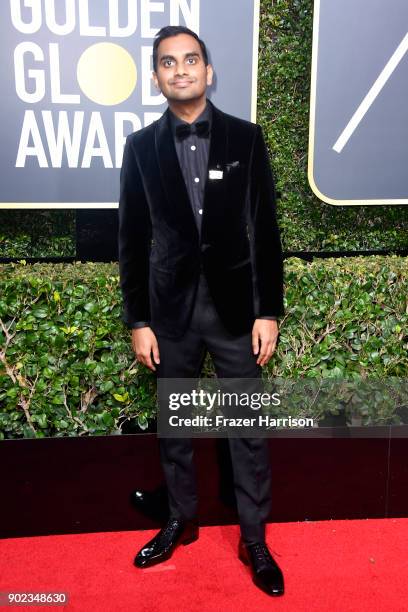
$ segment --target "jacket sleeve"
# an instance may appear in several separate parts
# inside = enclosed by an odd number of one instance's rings
[[[128,328],[133,328],[139,322],[148,322],[150,318],[149,289],[149,256],[152,232],[150,214],[140,172],[129,135],[126,140],[120,177],[120,194],[118,215],[119,219],[118,250],[120,284],[123,300],[123,321]]]
[[[249,225],[253,241],[253,255],[255,294],[255,314],[257,319],[266,316],[273,316],[278,317],[284,314],[283,289],[283,256],[279,230],[276,217],[276,196],[274,182],[267,149],[261,127],[257,124],[252,156],[250,186]]]

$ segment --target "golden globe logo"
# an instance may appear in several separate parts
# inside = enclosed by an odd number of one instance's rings
[[[199,33],[199,0],[169,0],[165,2],[145,0],[10,0],[10,14],[12,26],[19,33],[30,38],[17,43],[14,49],[14,71],[16,95],[27,106],[23,115],[16,156],[15,167],[24,168],[30,158],[36,160],[40,168],[60,168],[66,164],[71,168],[89,168],[96,157],[106,168],[121,167],[126,134],[149,124],[162,115],[153,109],[166,101],[162,93],[151,93],[151,70],[152,40],[159,28],[152,25],[160,19],[164,23],[183,24]],[[117,42],[100,42],[101,38],[128,39],[135,36],[150,41],[145,45],[134,46],[140,68],[139,76],[133,57],[125,47]],[[141,115],[133,112],[106,112],[107,107],[113,107],[127,101],[136,90],[140,97]],[[75,57],[75,41],[90,38],[97,39]],[[67,91],[66,82],[76,82],[77,91]],[[89,110],[96,105],[106,110]],[[113,132],[114,137],[110,143],[107,135]],[[63,67],[74,74],[63,73]],[[48,108],[39,108],[43,102]],[[105,23],[101,23],[101,16],[105,18]],[[62,42],[50,42],[60,38]]]
[[[136,67],[130,54],[121,46],[111,43],[97,43],[86,50],[79,59],[77,67],[77,78],[80,88],[89,99],[98,104],[105,105],[116,105],[126,100],[132,93],[136,85],[137,75]]]

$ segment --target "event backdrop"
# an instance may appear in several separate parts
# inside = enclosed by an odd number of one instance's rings
[[[1,208],[117,208],[119,175],[126,135],[158,119],[167,107],[166,99],[155,89],[151,80],[153,37],[163,25],[186,25],[202,36],[211,51],[210,61],[215,65],[215,83],[209,94],[213,102],[225,111],[249,120],[255,118],[259,3],[255,0],[222,0],[214,12],[214,4],[198,0],[3,0],[0,4],[0,21],[2,25],[0,77],[2,91],[0,106],[3,119],[0,153]],[[217,89],[217,77],[224,85]]]
[[[330,204],[408,204],[408,198],[408,106],[406,102],[408,93],[408,4],[406,0],[343,0],[337,3],[330,0],[315,0],[310,126],[309,169],[310,185],[317,196]]]

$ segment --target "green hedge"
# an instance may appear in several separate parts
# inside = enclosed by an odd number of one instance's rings
[[[76,257],[76,247],[75,230],[76,222],[74,210],[50,210],[0,210],[0,257]]]
[[[149,370],[135,361],[130,342],[130,332],[121,322],[122,302],[119,288],[117,264],[21,264],[0,265],[0,436],[4,438],[120,434],[130,423],[143,430],[155,414],[155,376]],[[276,354],[265,370],[265,378],[280,377],[297,380],[304,378],[375,378],[406,377],[408,369],[406,328],[408,284],[406,259],[397,257],[319,259],[309,264],[295,257],[285,262],[286,313],[280,327],[280,340]],[[204,377],[214,376],[211,362],[208,357],[203,372]],[[383,417],[365,414],[365,422],[383,422]],[[393,422],[399,422],[397,414],[388,414]]]
[[[261,0],[258,84],[258,121],[263,126],[270,152],[278,190],[281,194],[278,211],[284,251],[388,250],[395,251],[408,248],[408,206],[333,206],[322,202],[315,197],[307,182],[307,163],[313,4],[312,0]],[[13,256],[17,257],[75,255],[75,211],[0,211],[0,212],[0,256]],[[50,225],[54,227],[54,239],[50,239],[48,230],[43,230]]]

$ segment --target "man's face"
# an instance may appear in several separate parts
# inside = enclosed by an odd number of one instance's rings
[[[156,85],[161,91],[167,100],[185,102],[199,99],[205,96],[207,86],[212,84],[213,71],[211,65],[205,66],[204,60],[199,42],[186,33],[164,39],[159,45],[158,50],[157,72],[153,72],[153,79]]]

